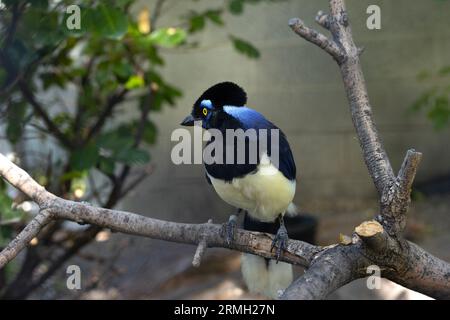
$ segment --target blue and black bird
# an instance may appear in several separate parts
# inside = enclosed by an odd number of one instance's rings
[[[245,210],[244,229],[275,233],[272,249],[276,247],[277,251],[277,261],[267,259],[249,254],[244,254],[242,258],[242,270],[245,281],[250,291],[260,293],[274,298],[292,282],[292,266],[282,262],[278,263],[278,259],[286,243],[288,236],[283,218],[285,214],[296,214],[296,209],[292,202],[296,188],[296,165],[287,138],[277,127],[258,112],[246,106],[247,96],[242,88],[231,82],[223,82],[215,85],[206,90],[195,102],[191,114],[186,117],[181,124],[187,126],[192,126],[198,120],[204,129],[216,129],[223,133],[222,161],[218,161],[214,163],[205,163],[206,177],[217,193],[223,200],[237,209],[237,214],[232,214],[224,229],[228,241],[232,241],[238,214]],[[227,129],[241,129],[245,131],[253,128],[257,136],[246,136],[245,141],[245,161],[237,161],[236,142],[235,138],[227,138]],[[250,145],[254,139],[260,140],[264,138],[268,141],[264,144],[257,143],[257,156],[252,158],[249,153],[253,150]],[[230,152],[230,145],[234,152],[233,162],[225,161],[227,152]],[[267,129],[264,136],[260,134],[260,129]],[[214,142],[214,137],[207,144]],[[271,143],[276,137],[278,141]],[[277,159],[276,165],[272,159]]]

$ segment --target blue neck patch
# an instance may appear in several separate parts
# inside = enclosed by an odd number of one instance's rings
[[[247,129],[251,128],[256,129],[269,129],[274,128],[274,125],[269,121],[260,113],[246,106],[239,107],[233,106],[224,106],[222,110],[228,114],[239,121],[242,125],[243,129]]]

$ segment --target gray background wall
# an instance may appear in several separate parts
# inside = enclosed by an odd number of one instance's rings
[[[289,19],[298,16],[311,26],[318,28],[313,19],[319,9],[328,10],[328,1],[292,0],[274,4],[249,5],[243,17],[227,16],[227,28],[212,27],[198,37],[203,45],[198,49],[185,53],[167,52],[164,73],[168,80],[183,89],[184,95],[175,108],[167,108],[161,113],[152,115],[159,125],[159,142],[151,151],[156,171],[125,203],[125,208],[152,216],[191,222],[204,221],[211,216],[223,218],[232,209],[222,202],[206,182],[202,165],[173,165],[170,159],[171,146],[170,135],[190,109],[196,98],[209,86],[219,81],[228,80],[236,82],[245,88],[249,98],[248,105],[260,111],[286,132],[297,162],[299,183],[295,200],[303,210],[321,212],[321,208],[344,202],[349,203],[373,201],[375,192],[367,173],[353,128],[343,87],[338,68],[333,60],[318,48],[295,35],[286,24]],[[421,70],[434,71],[450,63],[450,1],[416,0],[387,0],[383,1],[349,0],[347,3],[355,40],[358,45],[365,47],[362,62],[376,122],[394,167],[397,171],[407,149],[413,147],[425,153],[418,177],[419,181],[450,171],[449,129],[436,133],[423,114],[410,114],[406,111],[425,87],[415,78]],[[227,39],[228,32],[252,41],[261,51],[260,60],[249,60],[236,53]],[[172,1],[171,9],[160,19],[159,26],[171,26],[175,18],[195,2],[189,1]],[[382,29],[370,31],[366,27],[366,7],[371,4],[380,5]],[[222,1],[199,1],[199,6],[212,7]],[[142,1],[151,8],[152,2]]]

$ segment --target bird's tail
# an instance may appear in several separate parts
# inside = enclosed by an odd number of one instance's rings
[[[291,202],[288,207],[286,211],[286,215],[290,217],[293,217],[299,214],[299,210],[297,206],[292,202]]]
[[[241,268],[244,280],[250,292],[261,294],[274,299],[279,298],[280,294],[290,285],[293,280],[293,274],[292,265],[282,262],[275,263],[277,262],[274,260],[267,259],[251,254],[243,254],[241,260]]]

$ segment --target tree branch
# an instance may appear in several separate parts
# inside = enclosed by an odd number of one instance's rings
[[[413,149],[408,150],[398,175],[394,183],[386,188],[381,198],[381,213],[377,218],[386,228],[389,234],[393,235],[403,231],[406,224],[406,214],[409,206],[411,189],[418,167],[422,157],[422,154]]]
[[[22,78],[18,82],[19,89],[21,90],[23,96],[27,101],[31,105],[38,116],[42,119],[50,133],[51,133],[55,136],[57,140],[59,140],[62,145],[69,148],[72,146],[72,142],[63,134],[50,118],[41,104],[36,100],[34,95],[31,91],[26,83]]]
[[[116,93],[112,94],[108,99],[106,105],[93,126],[91,127],[85,140],[85,142],[90,140],[93,137],[100,131],[104,124],[106,120],[112,113],[115,107],[118,103],[122,102],[128,90],[123,88],[124,89],[122,89]]]
[[[359,59],[360,50],[354,45],[348,19],[343,0],[330,0],[330,15],[319,17],[319,24],[328,26],[332,34],[332,40],[304,26],[300,19],[293,19],[289,22],[293,30],[307,40],[317,45],[335,58],[340,68],[350,106],[353,121],[360,143],[366,165],[380,197],[380,214],[376,220],[365,222],[356,228],[354,236],[348,245],[336,245],[329,247],[319,247],[300,241],[289,240],[280,260],[308,267],[307,271],[284,292],[282,298],[293,299],[322,299],[338,288],[353,280],[364,276],[368,266],[375,264],[381,268],[383,276],[407,287],[437,298],[450,299],[450,264],[439,259],[401,237],[410,198],[410,190],[422,154],[412,150],[408,151],[398,176],[394,176],[392,168],[374,123]],[[0,154],[0,175],[18,189],[22,191],[39,205],[41,212],[0,254],[0,268],[16,256],[39,231],[42,224],[57,218],[96,225],[89,228],[94,234],[102,227],[125,233],[169,241],[199,245],[193,262],[197,265],[207,247],[223,247],[274,259],[271,246],[273,236],[263,233],[237,230],[235,240],[229,245],[222,235],[223,226],[210,223],[200,224],[177,223],[149,218],[128,212],[106,209],[62,199],[50,193],[37,183],[24,171]],[[107,108],[103,112],[113,112]]]
[[[328,30],[330,29],[330,19],[329,15],[324,13],[323,11],[319,11],[316,16],[315,19],[316,22],[324,28]]]
[[[406,223],[406,213],[409,206],[411,188],[422,154],[410,149],[396,178],[372,117],[372,111],[359,59],[362,50],[354,44],[346,8],[343,0],[330,0],[330,15],[319,11],[316,17],[316,22],[331,32],[333,41],[313,30],[306,27],[299,18],[290,19],[289,24],[294,31],[305,39],[317,45],[334,57],[339,66],[350,107],[353,122],[363,153],[364,160],[380,197],[380,213],[375,220],[363,223],[355,229],[355,235],[349,246],[338,246],[323,252],[318,258],[313,260],[309,269],[287,289],[282,298],[293,299],[321,299],[344,284],[363,276],[362,270],[372,264],[382,267],[384,276],[405,286],[437,298],[450,298],[450,265],[402,238],[401,233]]]
[[[303,38],[308,41],[318,46],[324,50],[332,56],[336,61],[340,61],[343,59],[343,55],[340,49],[335,42],[317,31],[306,26],[302,20],[298,18],[294,18],[289,21],[289,25],[293,30],[295,32]]]
[[[432,255],[413,243],[407,241],[403,246],[401,254],[396,256],[402,258],[396,261],[397,268],[395,272],[388,270],[384,276],[391,280],[400,284],[412,290],[417,291],[434,298],[450,300],[450,268],[448,263]]]
[[[86,223],[124,233],[181,243],[199,244],[202,239],[211,247],[222,247],[259,255],[268,258],[275,258],[275,253],[271,252],[272,235],[242,230],[237,230],[235,241],[230,245],[221,235],[222,226],[209,223],[201,224],[189,224],[172,222],[154,219],[128,212],[99,208],[86,204],[63,199],[53,195],[35,181],[24,171],[11,162],[4,156],[0,154],[0,175],[12,185],[27,195],[49,214],[50,220],[57,219],[65,219],[85,224]],[[312,258],[322,248],[300,241],[290,240],[281,260],[297,265],[308,266]],[[13,240],[7,250],[0,253],[0,268],[4,267],[6,263],[15,257],[10,252],[18,253],[24,246],[31,235],[27,230],[27,241],[19,239],[24,238],[23,233]],[[32,234],[34,238],[40,229],[37,224],[33,223]]]
[[[363,276],[361,270],[365,270],[367,263],[366,257],[362,256],[358,246],[354,245],[347,246],[337,245],[317,255],[312,262],[306,273],[296,280],[286,289],[281,298],[291,300],[312,300],[323,299],[340,287],[358,278]]]
[[[29,176],[26,172],[10,162],[7,158],[0,154],[0,175],[12,185],[24,193],[39,205],[41,212],[0,254],[0,268],[2,268],[20,252],[39,231],[46,224],[53,220],[64,219],[84,224],[92,224],[93,235],[101,228],[105,228],[124,233],[168,241],[200,245],[194,263],[199,263],[202,253],[208,247],[223,247],[272,259],[276,257],[271,248],[273,235],[237,229],[235,240],[230,245],[222,235],[223,226],[210,223],[200,224],[178,223],[154,219],[128,212],[101,208],[60,198],[47,191]],[[281,258],[282,261],[306,267],[310,266],[306,273],[286,290],[284,298],[298,298],[311,299],[322,298],[349,281],[364,276],[364,269],[376,259],[387,265],[385,276],[404,285],[438,298],[444,298],[450,296],[450,271],[449,265],[410,243],[395,245],[395,250],[379,253],[357,241],[349,246],[338,245],[329,247],[320,247],[296,240],[289,240]],[[411,258],[420,256],[419,260]]]
[[[51,215],[48,211],[44,211],[40,212],[36,217],[32,219],[29,223],[3,250],[0,255],[0,269],[7,263],[11,260],[15,258],[19,252],[25,248],[29,243],[51,219]]]

